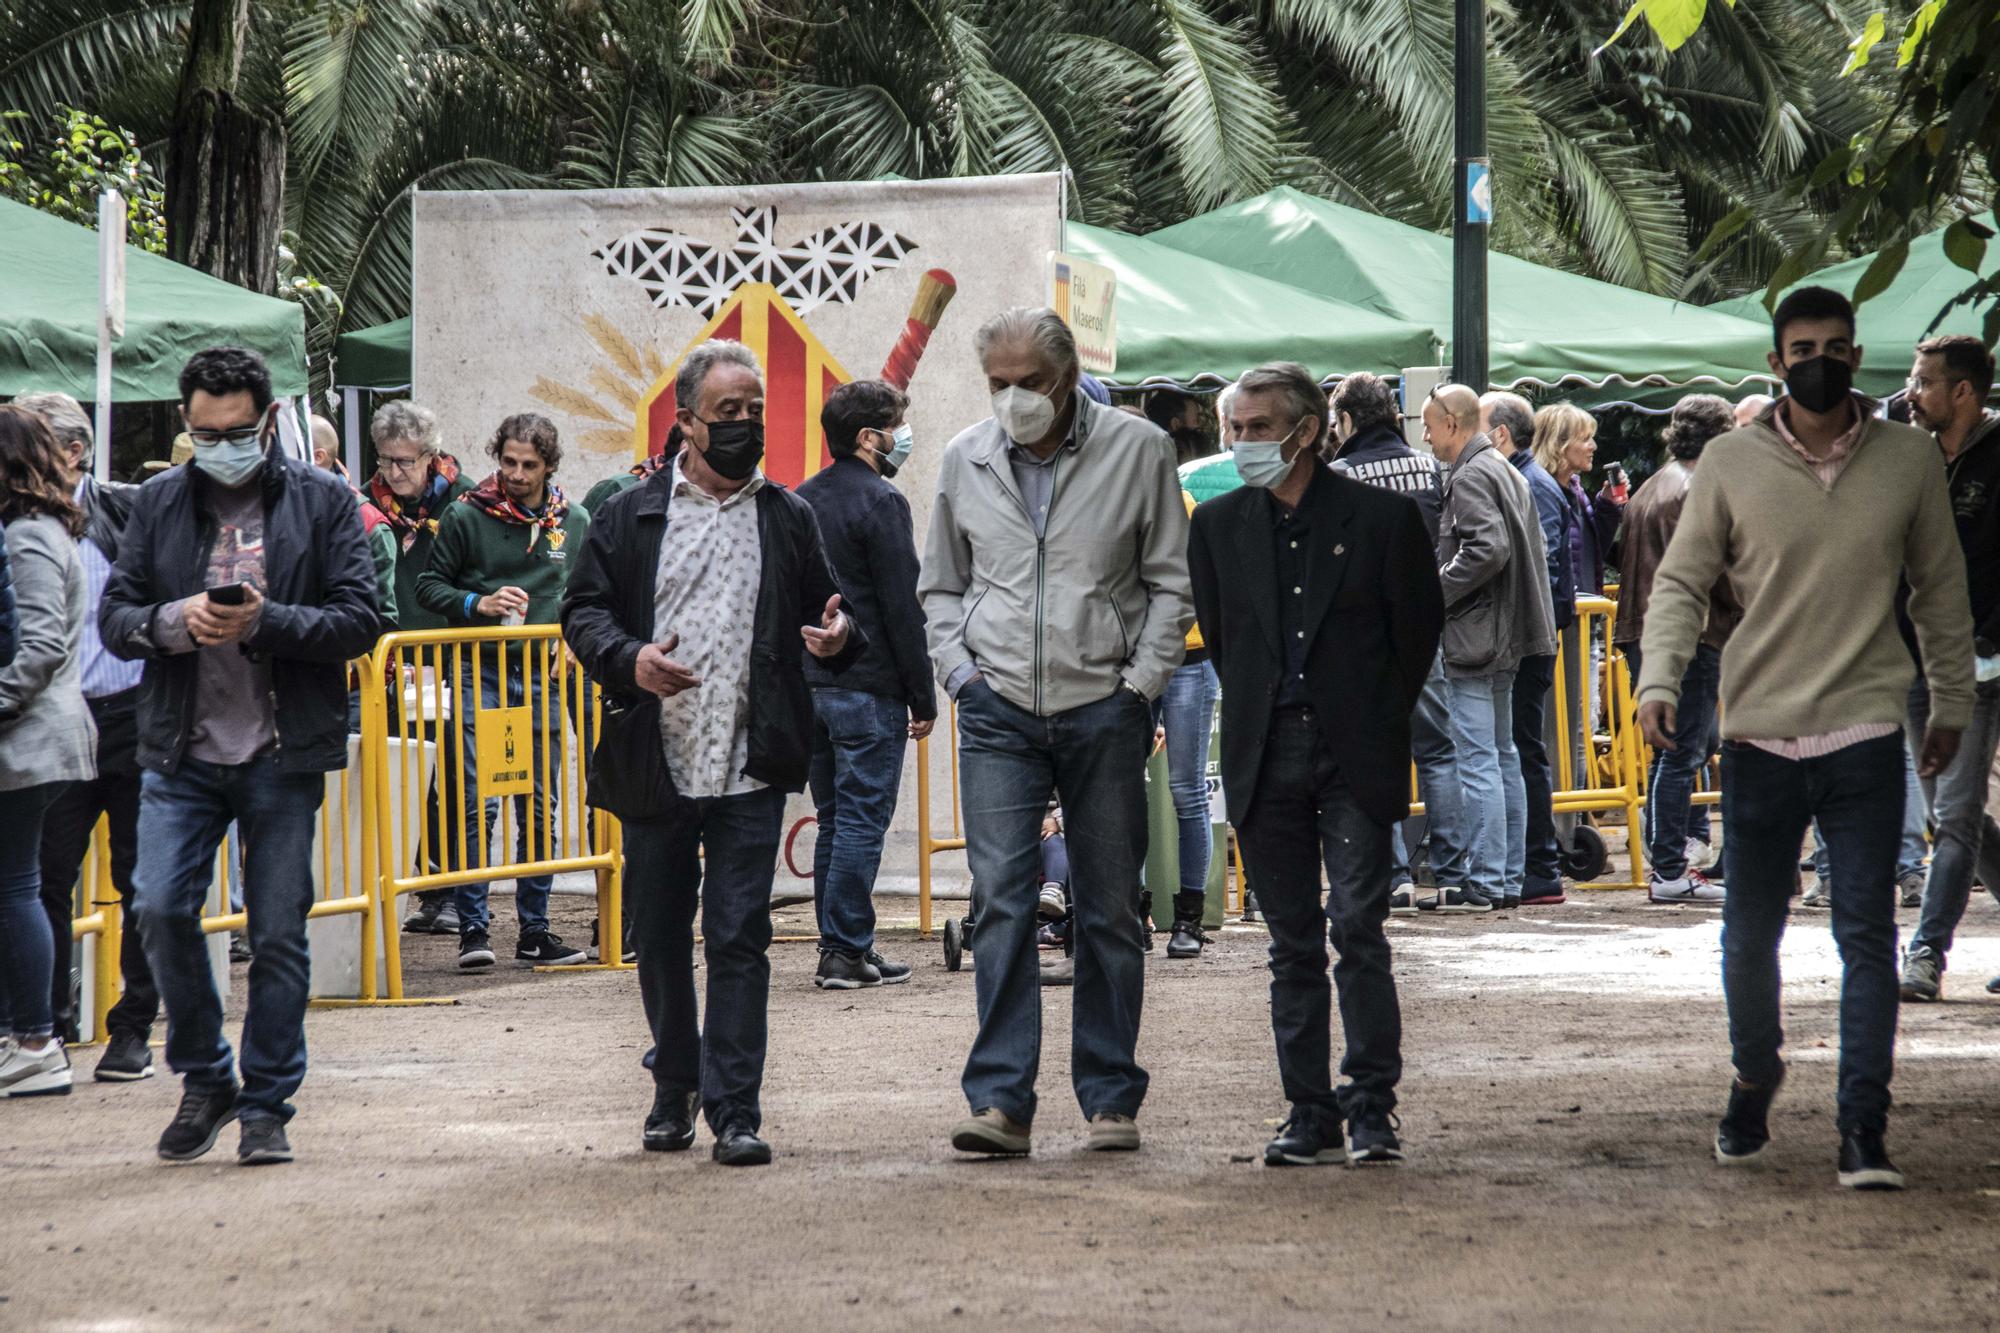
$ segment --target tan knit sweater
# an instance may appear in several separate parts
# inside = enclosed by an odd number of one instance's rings
[[[1933,726],[1961,730],[1969,723],[1974,697],[1972,626],[1962,553],[1950,510],[1941,453],[1929,434],[1871,417],[1833,486],[1827,488],[1776,432],[1769,414],[1710,442],[1695,473],[1678,529],[1658,570],[1644,626],[1639,700],[1678,703],[1681,680],[1704,624],[1710,588],[1725,573],[1743,603],[1743,620],[1722,654],[1721,685],[1724,735],[1736,739],[1789,739],[1863,724],[1904,722],[1915,666],[1896,625],[1895,602],[1899,578],[1907,569],[1911,616],[1929,677]]]

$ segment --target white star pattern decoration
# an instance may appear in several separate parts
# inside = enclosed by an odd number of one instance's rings
[[[739,232],[728,251],[675,231],[649,228],[630,232],[593,252],[611,275],[635,280],[647,291],[654,307],[687,307],[705,318],[713,316],[742,282],[769,283],[801,317],[823,304],[851,302],[873,274],[893,268],[918,246],[877,223],[858,221],[835,224],[786,247],[775,243],[776,208],[766,207],[731,210]]]

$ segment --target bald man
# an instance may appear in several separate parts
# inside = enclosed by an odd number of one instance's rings
[[[1468,882],[1463,888],[1442,887],[1429,905],[1442,912],[1480,912],[1520,906],[1525,875],[1526,791],[1515,741],[1512,697],[1517,671],[1523,660],[1555,653],[1555,642],[1544,539],[1528,484],[1482,430],[1479,396],[1461,384],[1436,387],[1423,406],[1424,437],[1447,468],[1437,556],[1447,611],[1443,647],[1450,716],[1463,796],[1463,824],[1471,854]]]
[[[349,483],[349,489],[355,495],[377,582],[379,606],[392,631],[395,627],[398,611],[395,587],[397,542],[384,514]],[[331,472],[345,482],[350,481],[341,460],[338,430],[330,420],[316,414],[309,417],[313,461],[316,467]],[[351,718],[351,723],[358,731],[358,722]]]
[[[1752,394],[1735,405],[1734,412],[1734,423],[1736,428],[1740,429],[1748,426],[1772,406],[1775,400],[1772,396],[1763,394]]]

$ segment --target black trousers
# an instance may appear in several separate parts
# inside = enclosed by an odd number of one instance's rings
[[[1526,794],[1524,884],[1525,888],[1561,891],[1561,852],[1553,821],[1552,802],[1553,772],[1545,741],[1547,709],[1552,690],[1556,660],[1553,654],[1523,658],[1519,665],[1512,694],[1513,728]]]
[[[129,911],[137,849],[141,775],[136,760],[137,688],[89,702],[99,732],[98,761],[100,774],[95,780],[70,783],[46,813],[40,849],[42,899],[53,930],[54,952],[52,1007],[56,1032],[68,1033],[78,1019],[71,988],[75,886],[98,819],[108,819],[112,884]],[[106,1018],[110,1033],[145,1036],[159,1015],[160,1001],[136,928],[128,914],[122,935],[120,961],[125,993]]]
[[[1253,888],[1269,927],[1272,1018],[1282,1085],[1289,1103],[1350,1119],[1365,1106],[1384,1111],[1393,1108],[1402,1068],[1400,1011],[1384,925],[1389,913],[1392,826],[1375,822],[1361,809],[1309,713],[1286,712],[1273,723],[1253,801],[1238,834]],[[1331,1080],[1328,939],[1338,955],[1331,971],[1347,1046],[1339,1070],[1348,1081],[1335,1093]],[[1321,907],[1321,865],[1330,888]]]

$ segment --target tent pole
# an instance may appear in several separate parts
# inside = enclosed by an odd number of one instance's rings
[[[98,235],[100,291],[96,344],[94,422],[96,445],[94,467],[96,481],[109,481],[111,453],[112,341],[115,335],[123,335],[125,319],[125,284],[124,255],[126,207],[119,190],[107,189],[98,198]]]
[[[359,484],[361,461],[359,413],[359,389],[351,386],[342,388],[342,422],[345,445],[345,463],[351,484]]]
[[[1453,307],[1451,360],[1453,379],[1483,394],[1489,388],[1487,249],[1492,200],[1487,151],[1486,65],[1487,31],[1483,0],[1455,0],[1455,141]],[[1475,194],[1475,179],[1482,189]]]

